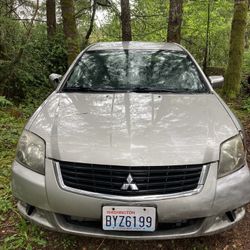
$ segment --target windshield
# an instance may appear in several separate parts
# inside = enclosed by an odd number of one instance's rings
[[[177,51],[170,51],[162,50],[156,51],[128,50],[116,50],[112,51],[90,51],[84,53],[74,68],[62,91],[138,91],[149,92],[153,91],[166,92],[198,93],[207,92],[207,87],[203,82],[196,67],[193,62],[186,53]]]

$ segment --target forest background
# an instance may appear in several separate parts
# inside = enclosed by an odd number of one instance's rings
[[[243,0],[116,0],[0,0],[0,7],[0,249],[132,249],[250,249],[249,231],[250,225],[250,210],[248,206],[246,219],[233,229],[220,235],[189,240],[155,241],[149,242],[117,241],[72,236],[49,232],[27,222],[18,214],[11,192],[10,181],[10,169],[15,153],[15,148],[22,129],[27,120],[34,111],[54,89],[47,77],[52,73],[64,74],[69,66],[80,51],[90,44],[105,41],[167,41],[179,43],[188,49],[199,63],[207,75],[223,75],[225,79],[224,87],[216,91],[224,98],[240,119],[244,125],[249,139],[250,129],[250,50],[249,46],[250,32],[249,11],[250,1]]]

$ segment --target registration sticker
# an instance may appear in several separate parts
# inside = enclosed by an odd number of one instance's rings
[[[137,206],[133,207],[129,206],[104,206],[102,212],[102,220],[103,230],[126,231],[146,231],[151,232],[155,231],[156,219],[156,207],[143,207]]]

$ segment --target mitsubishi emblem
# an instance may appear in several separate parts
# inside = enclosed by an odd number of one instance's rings
[[[135,183],[131,183],[133,182],[132,174],[131,176],[130,172],[126,180],[127,182],[128,183],[124,183],[121,188],[121,190],[127,190],[129,189],[133,191],[137,191],[138,189],[137,185]]]

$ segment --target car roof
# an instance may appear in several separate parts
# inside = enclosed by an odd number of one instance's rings
[[[182,47],[175,43],[161,42],[101,42],[92,45],[87,49],[88,51],[105,50],[166,50],[183,51]]]

